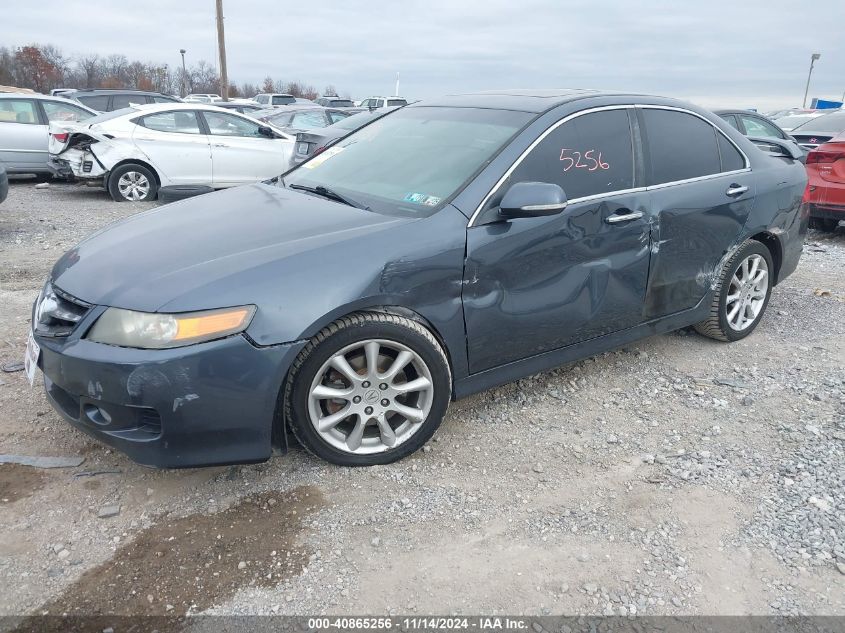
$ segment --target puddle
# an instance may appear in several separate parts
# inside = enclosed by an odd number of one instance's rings
[[[14,502],[27,497],[43,487],[46,479],[45,472],[35,468],[18,464],[0,464],[0,504]]]
[[[160,517],[155,525],[141,532],[132,541],[120,546],[111,559],[87,571],[59,597],[34,611],[39,614],[68,615],[71,619],[112,614],[116,616],[169,616],[175,619],[190,611],[196,613],[227,600],[239,589],[250,586],[270,587],[302,572],[311,552],[296,543],[304,530],[304,520],[323,505],[322,495],[316,487],[306,486],[283,492],[270,492],[248,497],[227,510],[212,515],[194,515],[177,518]],[[26,618],[18,630],[37,630],[28,628],[37,625],[42,631],[62,622],[54,619]],[[65,620],[62,630],[69,624]]]

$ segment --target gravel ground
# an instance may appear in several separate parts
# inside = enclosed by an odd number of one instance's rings
[[[0,453],[85,457],[82,466],[50,470],[0,464],[0,614],[63,612],[279,614],[515,613],[534,614],[845,614],[845,228],[833,235],[810,232],[799,270],[775,289],[767,314],[754,335],[736,344],[720,344],[685,330],[653,338],[454,403],[432,443],[398,465],[348,470],[321,463],[297,448],[262,465],[182,471],[143,469],[67,426],[49,407],[40,388],[30,389],[22,373],[0,373]],[[114,220],[154,205],[115,204],[100,190],[54,184],[44,190],[19,181],[0,210],[0,364],[22,358],[31,303],[53,262],[79,239]]]

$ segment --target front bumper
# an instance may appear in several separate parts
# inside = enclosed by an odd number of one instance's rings
[[[278,396],[289,366],[304,344],[298,343],[258,348],[241,335],[206,343],[168,350],[141,350],[116,347],[92,342],[73,335],[65,339],[35,335],[42,350],[39,361],[49,402],[72,425],[145,465],[174,468],[260,462],[269,459],[277,418]]]

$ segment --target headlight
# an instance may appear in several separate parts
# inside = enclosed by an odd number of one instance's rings
[[[117,346],[147,349],[158,349],[178,347],[221,338],[244,331],[255,312],[255,306],[244,306],[189,313],[167,314],[138,312],[116,308],[109,308],[101,315],[85,338],[93,341]]]

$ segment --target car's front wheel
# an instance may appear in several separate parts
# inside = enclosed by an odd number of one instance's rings
[[[755,240],[747,240],[737,250],[724,266],[713,292],[710,315],[708,319],[699,323],[695,327],[698,332],[706,336],[724,341],[737,341],[747,336],[756,328],[762,317],[768,304],[772,287],[774,270],[770,252],[766,246]]]
[[[444,417],[451,395],[451,373],[446,356],[440,344],[430,331],[416,321],[391,314],[363,312],[341,318],[318,333],[304,348],[292,366],[284,391],[284,413],[291,430],[302,445],[312,453],[332,463],[348,466],[362,466],[391,463],[417,450],[432,436]]]
[[[130,201],[134,202],[155,200],[158,189],[156,177],[149,168],[139,164],[124,164],[111,171],[108,181],[108,189],[114,201]]]

